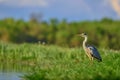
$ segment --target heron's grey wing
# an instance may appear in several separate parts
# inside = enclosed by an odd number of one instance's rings
[[[102,61],[102,59],[97,49],[93,46],[87,46],[87,47],[90,51],[91,55],[100,61]]]

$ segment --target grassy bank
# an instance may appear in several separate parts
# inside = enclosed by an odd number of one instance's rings
[[[99,49],[99,51],[103,59],[103,62],[99,62],[95,61],[91,65],[90,62],[84,52],[82,48],[66,48],[55,46],[51,46],[36,44],[19,44],[21,45],[13,44],[8,44],[0,42],[0,63],[14,64],[27,65],[32,68],[31,69],[29,73],[22,77],[26,80],[84,80],[93,79],[98,80],[105,79],[103,80],[112,79],[110,80],[120,79],[119,72],[120,74],[120,52],[111,50]]]

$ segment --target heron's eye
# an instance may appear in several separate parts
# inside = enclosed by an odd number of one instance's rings
[[[87,35],[85,32],[84,35]]]

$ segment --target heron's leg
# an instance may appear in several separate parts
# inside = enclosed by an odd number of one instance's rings
[[[93,58],[92,55],[90,60],[91,66],[93,63]]]
[[[92,62],[94,58],[92,56],[91,58]]]

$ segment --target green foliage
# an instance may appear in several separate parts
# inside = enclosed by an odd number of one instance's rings
[[[119,60],[120,55],[118,51],[110,51],[101,49],[100,52],[102,56],[103,60],[104,61],[100,63],[95,61],[91,64],[90,63],[84,53],[83,50],[73,49],[63,49],[57,48],[52,47],[48,54],[50,55],[48,56],[47,53],[46,56],[47,56],[43,61],[45,65],[42,67],[44,65],[40,65],[36,67],[38,68],[35,67],[34,71],[31,71],[32,73],[25,75],[24,78],[26,80],[31,80],[35,79],[36,80],[54,80],[109,80],[118,80],[120,79],[119,74],[120,70],[120,66],[119,64],[120,58]],[[55,48],[56,49],[58,49],[57,52],[54,52]],[[59,54],[59,50],[63,52],[60,53]],[[49,58],[49,57],[50,56],[55,58]],[[65,50],[66,53],[64,53]],[[58,56],[58,57],[55,56],[59,55]],[[41,78],[42,76],[42,79]]]
[[[1,42],[0,45],[0,67],[1,69],[1,65],[4,64],[3,69],[7,68],[6,67],[5,65],[11,65],[11,66],[19,64],[19,66],[21,65],[22,67],[26,65],[28,65],[27,69],[28,68],[29,68],[28,72],[24,72],[27,73],[23,76],[21,77],[25,80],[109,80],[118,80],[120,79],[119,75],[120,71],[120,63],[119,65],[120,59],[120,51],[108,50],[102,49],[98,49],[102,57],[103,61],[104,62],[98,62],[95,60],[91,63],[83,50],[84,49],[78,48],[71,48],[54,46],[50,45],[52,46],[37,44],[18,44],[20,45],[14,44],[9,44]],[[11,67],[14,68],[19,68],[17,67]]]
[[[35,70],[35,71],[32,72],[34,73],[26,74],[25,73],[25,77],[22,77],[26,80],[50,80],[45,77],[47,72],[41,69],[41,71],[39,68],[39,71]]]
[[[45,42],[48,44],[53,44],[63,46],[75,47],[79,47],[82,42],[79,37],[76,36],[76,34],[84,32],[88,33],[89,39],[89,43],[91,43],[97,46],[97,47],[110,48],[119,50],[120,44],[120,28],[119,30],[120,21],[118,20],[114,20],[106,18],[101,19],[103,20],[97,21],[92,21],[74,22],[68,22],[65,20],[59,21],[56,19],[50,19],[50,21],[48,22],[43,21],[39,22],[32,22],[31,20],[27,22],[22,20],[15,20],[11,18],[5,18],[7,19],[0,20],[0,40],[7,42],[20,43],[28,42],[29,43],[35,43],[40,41],[41,42]]]

